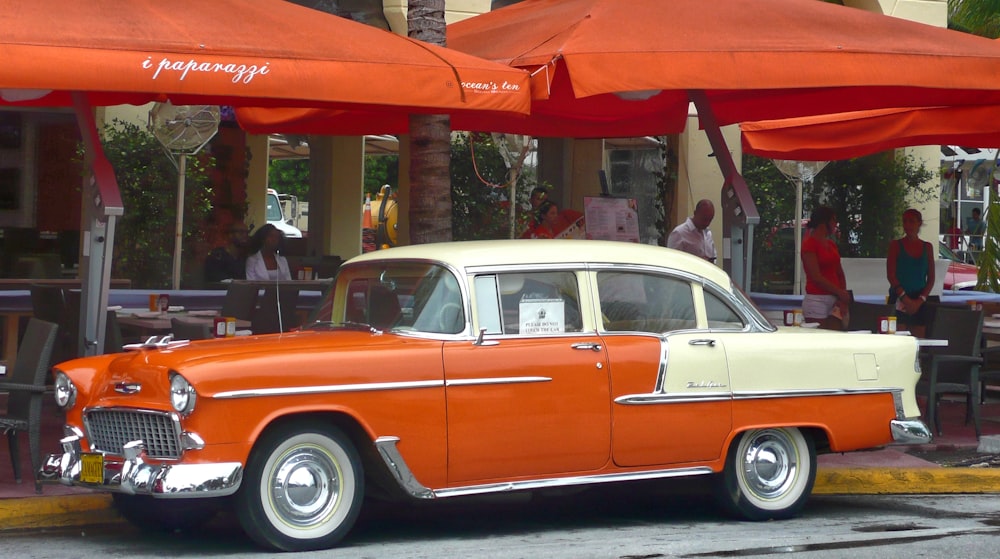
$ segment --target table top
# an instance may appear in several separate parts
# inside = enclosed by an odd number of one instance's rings
[[[172,330],[171,318],[181,318],[187,321],[206,324],[211,326],[218,315],[218,311],[192,311],[162,312],[148,311],[148,309],[116,309],[119,324],[124,327],[134,328],[145,333],[166,333]],[[236,320],[236,329],[246,329],[250,327],[250,321],[242,320]]]

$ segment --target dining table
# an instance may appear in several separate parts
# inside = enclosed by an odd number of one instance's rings
[[[983,338],[988,342],[1000,342],[1000,315],[992,315],[988,317],[984,317],[982,332]]]
[[[214,310],[186,310],[178,309],[163,311],[151,311],[147,309],[131,308],[115,309],[118,322],[122,329],[140,337],[170,334],[172,330],[171,318],[182,318],[187,321],[213,326],[215,319],[220,313]],[[248,330],[251,324],[249,320],[236,319],[236,325],[237,331]]]

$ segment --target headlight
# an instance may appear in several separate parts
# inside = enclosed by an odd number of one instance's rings
[[[172,372],[170,376],[170,393],[171,405],[175,410],[183,415],[189,415],[194,409],[196,401],[196,393],[192,385],[182,376],[176,372]]]
[[[77,393],[76,387],[67,375],[61,371],[57,370],[54,381],[54,397],[57,404],[61,409],[68,409],[74,405]]]

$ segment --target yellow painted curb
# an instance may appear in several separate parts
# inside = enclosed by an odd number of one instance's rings
[[[124,521],[113,507],[111,495],[106,494],[96,494],[92,495],[69,495],[45,497],[46,496],[0,500],[0,531],[5,530],[33,528],[43,528],[114,523]]]
[[[929,468],[836,468],[818,469],[813,494],[943,494],[1000,493],[1000,469],[928,467]]]

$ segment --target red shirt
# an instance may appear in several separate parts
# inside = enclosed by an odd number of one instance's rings
[[[822,241],[815,239],[811,234],[803,240],[801,252],[803,257],[808,253],[815,253],[821,275],[831,283],[841,288],[847,288],[840,276],[840,256],[836,243],[829,239]],[[807,274],[806,289],[806,294],[833,295],[813,281]]]

